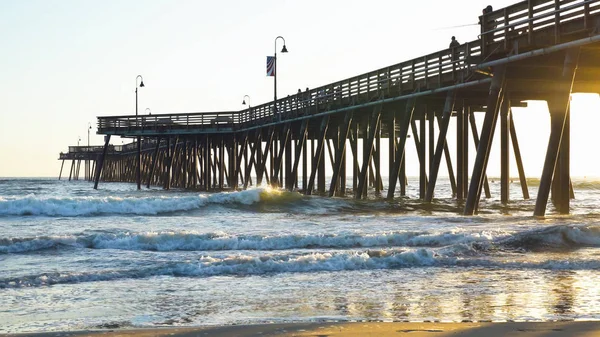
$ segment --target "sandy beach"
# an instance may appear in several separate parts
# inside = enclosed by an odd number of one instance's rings
[[[253,336],[308,337],[375,336],[379,337],[396,336],[425,337],[433,336],[438,337],[454,336],[469,337],[483,336],[488,337],[512,336],[527,337],[600,336],[600,322],[594,321],[586,322],[520,322],[498,323],[391,323],[374,322],[340,323],[301,323],[248,325],[211,327],[175,328],[138,329],[122,330],[74,331],[41,333],[5,334],[0,336],[68,337],[97,336],[119,336],[142,337],[166,336],[185,337],[200,336],[223,337],[248,337]]]

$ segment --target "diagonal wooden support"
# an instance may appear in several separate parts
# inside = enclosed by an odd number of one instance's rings
[[[437,144],[435,150],[433,157],[433,162],[431,167],[429,184],[427,186],[427,190],[425,198],[426,202],[431,202],[433,198],[433,195],[441,161],[444,148],[446,144],[446,137],[452,111],[454,106],[455,96],[455,91],[451,89],[447,94],[442,117]],[[433,138],[433,134],[429,136]]]
[[[306,152],[305,145],[307,140],[308,120],[303,120],[300,128],[300,132],[298,136],[298,140],[296,144],[294,152],[295,156],[291,173],[291,184],[289,188],[290,191],[294,190],[296,183],[298,179],[298,169],[299,163],[301,159],[300,157],[302,153],[304,159]],[[303,170],[306,165],[306,161],[303,164]]]
[[[457,184],[452,164],[452,161],[447,141],[445,141],[444,144],[444,156],[446,163],[450,182],[452,191],[452,196],[455,197],[457,192]],[[439,116],[436,117],[438,125],[438,128],[441,128],[441,121]]]
[[[551,131],[539,189],[535,208],[534,215],[544,217],[550,189],[557,164],[559,153],[562,150],[567,162],[562,164],[566,171],[562,171],[560,175],[555,178],[560,185],[559,200],[557,207],[560,213],[565,214],[569,214],[569,200],[570,188],[569,190],[568,153],[569,149],[565,147],[561,148],[561,144],[565,131],[565,126],[568,122],[570,106],[570,96],[578,64],[579,52],[579,48],[567,50],[564,63],[562,74],[558,88],[561,92],[548,100],[551,117]]]
[[[156,146],[152,156],[152,162],[146,185],[147,188],[150,188],[151,180],[154,174],[157,158],[158,153],[160,145],[161,138],[159,137],[158,136]]]
[[[340,172],[342,169],[343,158],[345,153],[346,143],[351,128],[353,116],[353,111],[347,113],[344,120],[344,128],[340,135],[339,150],[337,151],[335,161],[332,161],[333,173],[329,191],[329,197],[333,196],[337,187],[340,182],[339,181]]]
[[[520,183],[522,190],[524,200],[530,198],[525,174],[518,141],[514,124],[514,119],[509,115],[510,137],[512,143],[515,157],[519,174]]]
[[[58,180],[62,179],[61,178],[64,165],[64,160],[63,158],[60,171]]]
[[[324,146],[326,141],[327,130],[329,125],[329,115],[323,117],[320,129],[320,136],[316,152],[311,160],[312,164],[312,168],[307,188],[304,194],[311,195],[314,187],[314,182],[318,167],[323,156],[322,155],[324,150]]]
[[[474,143],[476,148],[478,148],[480,141],[477,129],[476,121],[475,120],[474,113],[470,112],[468,117],[472,132]],[[484,185],[483,185],[486,198],[491,198],[491,196],[488,179],[486,174],[484,174]],[[467,192],[468,194],[468,190],[467,188]]]
[[[495,68],[488,98],[486,113],[483,125],[482,131],[472,175],[464,210],[464,215],[473,215],[477,206],[479,196],[482,188],[486,167],[494,132],[494,126],[498,116],[498,108],[504,93],[505,77],[505,65],[500,65]]]
[[[97,189],[104,162],[106,158],[107,150],[108,152],[109,143],[111,136],[112,135],[106,135],[105,138],[105,144],[100,158],[96,167],[95,181],[94,185],[94,189]]]
[[[336,147],[336,145],[333,140],[329,140],[329,138],[326,142],[329,158],[329,159],[332,166],[334,162],[334,157],[332,149],[332,146],[335,147]],[[334,145],[330,145],[332,144],[330,143],[334,143]]]
[[[293,184],[292,171],[292,148],[294,147],[295,141],[293,138],[293,131],[290,126],[290,133],[289,140],[287,140],[285,147],[285,151],[284,156],[285,154],[284,174],[285,188],[288,190],[292,190],[291,184]]]
[[[243,189],[247,189],[249,183],[251,172],[252,166],[255,161],[255,157],[257,154],[262,142],[260,130],[256,130],[256,134],[255,135],[253,144],[250,145],[250,157],[248,165],[245,168],[245,172],[244,184]],[[255,165],[255,170],[258,177],[258,175],[258,165]]]
[[[425,162],[424,144],[424,140],[420,140],[419,133],[414,118],[411,122],[411,126],[412,134],[414,141],[419,161],[420,167],[420,176],[419,174],[420,181],[419,185],[420,191],[420,195],[424,194],[422,190],[423,188],[423,182],[425,186],[428,181],[426,173],[424,172]]]
[[[238,176],[241,177],[242,184],[244,184],[244,177],[242,167],[245,171],[247,165],[242,165],[242,160],[246,154],[246,149],[248,145],[248,130],[242,134],[242,139],[240,151],[237,151],[237,156],[235,163],[235,167],[237,168],[237,172],[234,176],[234,188],[237,188],[238,185],[237,180]],[[236,149],[238,146],[237,142],[233,144]]]
[[[274,128],[270,126],[268,133],[265,150],[262,154],[262,157],[259,164],[257,175],[257,185],[261,183],[262,181],[262,174],[266,174],[265,169],[268,157],[269,157],[269,150],[272,149],[273,142],[274,138]],[[259,147],[260,149],[261,145],[259,142]],[[272,175],[271,178],[273,178]]]
[[[404,160],[404,158],[406,143],[409,127],[411,125],[416,103],[416,99],[412,99],[406,102],[405,113],[402,119],[399,137],[400,138],[399,143],[396,147],[395,154],[394,158],[395,158],[393,169],[390,173],[390,185],[388,189],[387,199],[391,200],[393,199],[396,186],[398,179],[405,179],[405,177],[401,176],[400,177],[401,165]]]
[[[278,153],[276,153],[273,177],[274,177],[271,182],[274,186],[281,186],[281,181],[279,181],[279,174],[282,167],[284,151],[288,142],[290,139],[290,123],[287,123],[284,127],[283,133],[280,146]]]
[[[369,168],[369,165],[371,162],[373,154],[373,147],[376,135],[378,132],[380,124],[381,113],[382,105],[377,105],[374,109],[370,123],[369,134],[365,136],[366,148],[368,150],[363,153],[363,161],[359,179],[357,191],[355,191],[355,199],[360,199],[366,192],[367,184],[367,176]]]

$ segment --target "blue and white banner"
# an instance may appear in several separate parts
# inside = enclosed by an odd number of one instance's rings
[[[267,76],[275,76],[275,57],[271,56],[267,56]]]

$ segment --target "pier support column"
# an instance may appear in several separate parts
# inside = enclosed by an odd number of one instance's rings
[[[524,170],[518,141],[514,124],[514,119],[512,118],[512,114],[509,115],[510,136],[511,142],[512,140],[513,149],[519,175],[520,183],[522,189],[523,197],[525,200],[529,199],[528,187]]]
[[[367,129],[368,131],[363,140],[365,144],[364,148],[362,168],[360,172],[360,177],[358,183],[358,188],[355,194],[355,198],[360,200],[361,196],[366,196],[368,182],[367,179],[369,169],[369,165],[372,159],[373,153],[373,149],[375,138],[379,131],[381,112],[382,106],[378,104],[375,108],[371,116],[370,124]]]
[[[405,149],[409,126],[411,125],[416,103],[416,99],[412,99],[406,102],[405,113],[402,118],[400,126],[399,143],[395,148],[393,167],[390,171],[390,182],[388,190],[387,199],[392,200],[394,196],[397,181],[401,178],[401,187],[404,186],[405,179],[405,172],[403,172],[402,167],[405,160]],[[394,147],[391,147],[392,142],[390,142],[390,151],[392,151]],[[395,144],[395,137],[394,135],[393,143]],[[401,195],[405,195],[404,194],[401,190]]]
[[[510,136],[509,129],[510,107],[510,100],[507,94],[502,102],[500,114],[500,127],[501,161],[501,175],[500,179],[501,187],[501,203],[507,206],[509,199],[509,185],[510,181],[509,160],[509,140]]]
[[[204,156],[203,160],[204,164],[204,190],[206,191],[210,191],[211,187],[211,147],[209,134],[205,136],[204,147],[204,152],[203,150]]]
[[[474,113],[470,111],[468,117],[472,132],[474,144],[476,149],[478,148],[480,140],[479,139],[476,122]],[[486,174],[484,174],[484,181],[483,186],[486,197],[487,198],[491,198],[491,196],[488,179]],[[464,183],[467,184],[466,189],[465,196],[468,192],[468,181]]]
[[[318,164],[317,186],[317,190],[319,194],[324,194],[325,192],[326,186],[325,188],[326,183],[325,174],[326,176],[325,153],[325,147],[329,141],[326,136],[326,131],[321,141],[322,141],[323,145],[323,151],[320,152],[320,156],[318,160],[319,166]],[[318,146],[321,146],[320,142]]]
[[[292,149],[293,145],[292,128],[290,124],[290,130],[285,143],[285,154],[284,152],[285,157],[284,164],[284,185],[285,189],[289,191],[293,189],[292,183],[293,185],[295,180],[292,176]]]
[[[456,134],[457,138],[456,142],[457,158],[457,190],[456,197],[458,201],[463,200],[464,196],[463,182],[464,176],[463,172],[467,169],[464,165],[464,145],[465,137],[464,137],[466,133],[464,129],[464,104],[462,109],[458,109],[456,113]]]
[[[457,184],[455,178],[454,170],[452,165],[452,161],[450,151],[448,146],[447,141],[444,141],[444,146],[443,151],[446,163],[449,179],[452,192],[452,197],[456,197]],[[441,117],[438,116],[436,119],[437,121],[438,127],[441,128]]]
[[[378,196],[381,192],[382,188],[381,169],[381,119],[378,123],[377,128],[376,126],[377,131],[375,135],[375,150],[373,159],[375,168],[375,191]]]
[[[500,65],[495,68],[488,98],[486,113],[482,130],[481,137],[478,148],[472,176],[465,205],[464,215],[473,215],[476,209],[483,184],[483,179],[485,175],[486,168],[494,132],[494,128],[498,114],[498,107],[504,94],[505,76],[505,65]]]
[[[306,180],[306,163],[307,159],[306,152],[307,132],[308,128],[308,121],[303,119],[298,135],[298,139],[295,147],[294,154],[294,161],[293,166],[291,170],[291,178],[290,185],[288,190],[292,192],[297,184],[298,176],[298,169],[299,163],[301,159],[300,157],[302,154],[303,170],[303,190],[305,190]]]
[[[248,185],[249,185],[252,168],[253,162],[254,164],[255,170],[257,177],[257,185],[258,183],[259,165],[255,162],[255,158],[257,158],[256,160],[259,160],[260,156],[259,150],[261,146],[261,134],[260,130],[256,130],[256,134],[253,138],[253,142],[251,144],[249,141],[250,147],[250,157],[244,167],[244,182],[243,189],[247,189]]]
[[[193,177],[192,182],[193,180],[193,188],[196,189],[198,188],[198,179],[199,175],[198,170],[199,172],[198,159],[199,154],[198,151],[198,145],[199,147],[198,140],[198,136],[194,136],[193,155],[193,168],[192,173],[193,171]],[[160,144],[160,140],[159,138],[159,142]]]
[[[310,177],[308,182],[307,189],[305,194],[311,195],[314,187],[314,182],[317,171],[321,163],[324,159],[324,149],[326,138],[327,131],[329,124],[329,116],[325,116],[322,121],[319,136],[316,152],[311,160],[312,167]]]
[[[157,158],[160,145],[161,138],[159,137],[158,137],[156,142],[156,146],[152,156],[152,161],[150,171],[148,175],[147,184],[146,188],[150,188],[151,180],[154,174]]]
[[[354,123],[354,125],[350,139],[351,144],[351,149],[353,157],[353,163],[352,168],[353,166],[353,194],[358,190],[358,177],[359,173],[358,156],[358,147],[359,131],[359,127],[360,127],[358,123]]]
[[[396,114],[395,112],[390,116],[391,118],[387,125],[388,127],[388,189],[388,198],[389,196],[389,190],[395,190],[395,184],[399,176],[394,175],[394,171],[396,151],[396,134],[395,130],[396,126]],[[394,185],[394,189],[390,188]],[[392,196],[393,199],[393,193]]]
[[[343,130],[339,136],[340,136],[338,143],[338,149],[336,152],[336,156],[335,160],[332,164],[333,170],[332,178],[329,191],[329,197],[333,196],[337,188],[338,188],[341,184],[345,190],[345,184],[343,186],[339,180],[343,168],[342,165],[345,165],[345,160],[343,160],[345,153],[346,145],[346,141],[350,132],[354,113],[350,112],[346,114],[344,121]]]
[[[301,147],[302,155],[302,189],[303,193],[306,193],[308,176],[308,136],[306,128],[303,133],[303,137],[302,141],[303,143]],[[308,125],[308,121],[306,119],[306,125]]]
[[[71,181],[71,179],[72,179],[75,166],[75,161],[73,158],[72,163],[70,170],[69,177],[69,181]]]
[[[426,117],[427,113],[424,110],[420,124],[420,142],[419,146],[420,158],[420,170],[419,199],[425,199],[425,197],[427,186],[427,153],[426,142],[426,124],[427,122]]]
[[[60,171],[58,180],[61,180],[62,173],[64,165],[64,161],[65,161],[63,158]]]
[[[539,216],[544,216],[552,181],[554,176],[559,186],[557,207],[559,212],[563,214],[568,214],[569,210],[569,198],[570,194],[569,183],[569,167],[568,163],[569,157],[569,141],[565,140],[566,144],[561,145],[564,135],[565,126],[569,126],[568,120],[570,108],[570,96],[575,75],[578,63],[579,52],[579,48],[567,50],[562,73],[558,87],[559,93],[553,96],[548,102],[551,118],[551,132],[537,198],[534,215]],[[560,163],[561,174],[555,176],[555,171],[560,151],[564,151],[563,158],[564,162]]]
[[[442,117],[437,144],[435,149],[435,153],[433,153],[433,160],[430,164],[430,173],[429,182],[425,199],[428,202],[432,202],[433,196],[443,152],[446,147],[446,136],[450,121],[451,113],[453,109],[455,97],[455,92],[451,89],[447,94]],[[430,137],[433,137],[433,129],[430,125]],[[429,117],[435,119],[435,115]],[[429,143],[433,143],[432,139]]]
[[[466,198],[468,191],[469,167],[469,121],[472,114],[470,106],[463,110],[464,117],[463,115],[463,161],[462,159],[463,165],[463,175],[462,173],[463,179],[462,185],[463,195],[463,199]],[[483,182],[488,182],[485,178]]]
[[[110,142],[111,135],[106,135],[105,138],[105,144],[103,150],[103,151],[97,165],[96,166],[96,171],[95,178],[94,189],[97,189],[103,165],[105,160],[109,145],[109,140]]]
[[[136,170],[136,175],[137,189],[140,190],[141,188],[141,167],[142,163],[141,156],[141,136],[137,136],[137,149]]]

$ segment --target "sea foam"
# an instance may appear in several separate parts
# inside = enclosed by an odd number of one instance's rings
[[[555,270],[600,270],[600,260],[569,260],[517,261],[486,259],[480,256],[469,257],[465,256],[458,257],[447,247],[443,249],[414,248],[410,249],[385,249],[350,251],[308,252],[302,254],[289,252],[253,254],[205,255],[179,262],[156,262],[152,265],[130,269],[117,269],[93,271],[32,274],[13,278],[0,278],[0,288],[15,288],[48,286],[57,284],[91,282],[127,279],[139,279],[160,276],[185,277],[245,276],[288,273],[334,272],[362,270],[389,270],[406,268],[455,267],[463,267],[494,268],[526,270],[534,269]],[[457,251],[464,249],[464,245],[457,245]]]
[[[241,235],[222,233],[200,233],[184,231],[164,231],[162,232],[148,232],[136,233],[128,232],[51,236],[42,236],[23,238],[6,238],[0,239],[0,253],[23,253],[47,249],[74,248],[162,251],[212,251],[235,250],[269,250],[334,248],[339,249],[370,247],[438,247],[460,243],[487,242],[504,234],[453,232],[434,233],[414,231],[404,231],[367,234],[361,233],[256,235]]]
[[[257,203],[264,199],[269,200],[277,199],[279,194],[283,199],[292,192],[283,192],[272,190],[268,188],[259,188],[236,192],[227,192],[211,194],[196,194],[188,196],[158,197],[68,197],[57,198],[31,195],[23,197],[0,197],[0,216],[15,216],[30,215],[53,216],[64,216],[68,217],[118,214],[123,215],[129,214],[134,215],[152,215],[199,209],[209,204],[236,204],[249,205]]]

